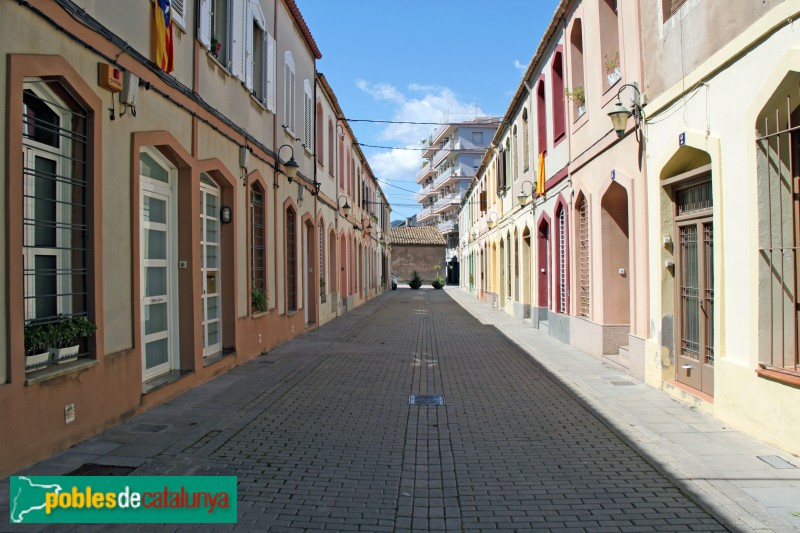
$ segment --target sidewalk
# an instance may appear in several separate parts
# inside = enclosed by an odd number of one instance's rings
[[[448,287],[446,293],[482,323],[494,326],[549,371],[611,424],[613,429],[631,443],[669,478],[713,513],[747,531],[772,531],[779,532],[800,530],[800,459],[726,427],[718,420],[671,398],[666,394],[605,365],[597,358],[564,344],[475,298],[460,288]]]

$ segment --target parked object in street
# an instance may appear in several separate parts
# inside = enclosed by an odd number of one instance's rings
[[[397,288],[397,279],[396,275],[392,274],[391,277],[391,288],[392,290],[396,290]]]

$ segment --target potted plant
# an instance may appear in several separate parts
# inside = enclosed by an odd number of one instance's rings
[[[326,284],[324,279],[321,275],[320,280],[320,293],[321,301],[322,303],[326,303],[326,290],[325,292]]]
[[[422,280],[416,270],[414,270],[412,275],[412,279],[410,280],[409,285],[411,289],[419,289],[422,285]]]
[[[265,289],[256,288],[252,288],[251,293],[251,303],[253,311],[261,313],[267,311],[267,297]]]
[[[34,371],[47,366],[50,358],[50,352],[49,348],[52,343],[50,332],[48,325],[40,324],[38,325],[27,325],[24,330],[24,340],[26,360],[25,369],[26,372]]]
[[[565,96],[575,103],[577,107],[577,116],[579,117],[583,115],[586,110],[585,99],[585,91],[583,85],[577,85],[572,88],[571,92],[568,88],[564,90]]]
[[[607,75],[609,86],[613,85],[621,78],[619,50],[618,52],[617,50],[611,58],[606,54],[604,54],[604,65]]]
[[[441,267],[440,265],[434,265],[434,269],[436,273],[436,276],[432,283],[434,289],[440,290],[444,287],[445,281],[439,274]]]
[[[210,51],[213,56],[218,59],[221,51],[222,44],[217,38],[212,36],[211,40]]]
[[[74,361],[77,357],[80,350],[80,343],[81,339],[91,336],[96,330],[96,325],[83,316],[79,316],[57,322],[49,325],[52,345],[51,348],[51,355],[54,362],[59,364]]]

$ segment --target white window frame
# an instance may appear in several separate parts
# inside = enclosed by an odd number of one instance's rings
[[[296,70],[291,51],[287,50],[284,55],[284,129],[295,138],[296,126]]]
[[[306,78],[304,81],[304,139],[303,146],[309,154],[313,154],[313,149],[314,125],[313,116],[314,112],[313,97],[310,81]]]
[[[267,99],[267,83],[268,51],[266,21],[259,3],[254,0],[250,0],[248,4],[246,22],[245,55],[245,85],[250,92],[255,94],[258,100],[266,105]],[[254,26],[258,26],[264,36],[262,42],[258,43],[254,41]],[[261,79],[255,79],[256,70],[255,59],[260,56],[261,60]],[[256,54],[256,46],[260,46],[261,54]]]

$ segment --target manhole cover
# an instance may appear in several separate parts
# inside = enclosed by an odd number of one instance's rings
[[[441,395],[409,395],[409,405],[432,405],[436,406],[440,405],[444,405],[444,397]]]
[[[635,383],[630,381],[611,381],[610,383],[616,386],[631,386],[635,385]]]
[[[160,432],[168,428],[168,425],[152,424],[140,424],[134,427],[129,431],[139,433],[155,433]]]
[[[69,476],[126,476],[135,470],[136,467],[110,465],[90,464],[84,464],[73,471],[68,473]]]

